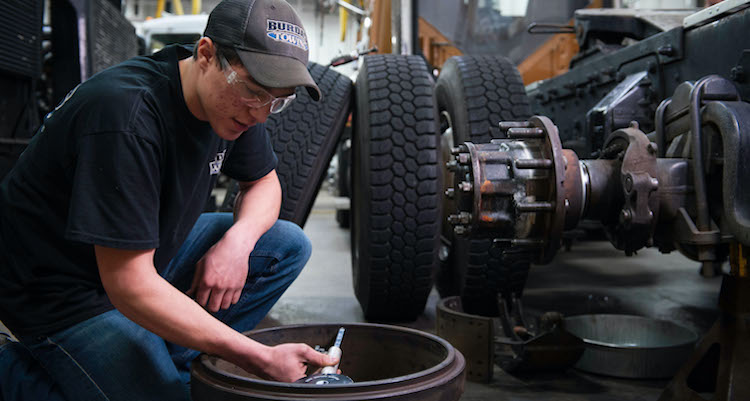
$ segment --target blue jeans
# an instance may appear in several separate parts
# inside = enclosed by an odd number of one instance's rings
[[[116,310],[112,310],[41,339],[23,340],[26,346],[59,386],[68,400],[189,400],[189,363],[200,353],[167,342],[129,320]],[[298,275],[311,253],[310,242],[299,227],[290,222],[278,221],[257,243],[250,257],[248,278],[238,303],[213,315],[239,332],[254,328]],[[199,218],[186,241],[168,267],[160,274],[182,292],[188,289],[192,281],[196,263],[209,248],[220,239],[233,222],[231,213],[209,213]]]

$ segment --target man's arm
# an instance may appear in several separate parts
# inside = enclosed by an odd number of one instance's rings
[[[304,376],[307,363],[319,366],[333,362],[324,355],[303,344],[285,344],[269,347],[253,341],[220,322],[157,274],[153,262],[154,250],[142,251],[124,250],[95,246],[95,252],[101,280],[111,302],[121,313],[136,323],[168,341],[190,348],[219,356],[262,378],[283,381],[293,381]]]
[[[198,263],[192,285],[186,294],[193,295],[199,304],[214,312],[225,309],[238,302],[248,274],[248,264],[249,256],[258,240],[277,221],[281,203],[281,189],[277,173],[273,170],[255,182],[240,182],[240,191],[236,199],[234,208],[235,222],[224,235],[204,256]]]

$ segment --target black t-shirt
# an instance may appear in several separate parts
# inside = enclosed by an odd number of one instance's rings
[[[138,57],[101,72],[80,85],[50,114],[14,167],[0,185],[0,319],[17,334],[25,336],[48,334],[112,309],[98,274],[93,245],[125,249],[156,249],[154,263],[159,272],[165,267],[177,251],[205,206],[220,170],[237,180],[250,181],[261,178],[275,168],[277,160],[263,125],[256,125],[234,142],[223,140],[213,132],[209,124],[194,118],[184,102],[177,60],[192,56],[189,47],[171,46],[151,57]]]

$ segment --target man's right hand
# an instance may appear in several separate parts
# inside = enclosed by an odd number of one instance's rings
[[[288,343],[270,347],[267,351],[265,360],[262,366],[257,366],[260,361],[254,360],[246,366],[239,365],[244,369],[251,373],[255,374],[264,379],[285,382],[293,382],[305,377],[308,366],[313,366],[315,371],[318,367],[335,365],[338,361],[336,358],[332,358],[320,352],[316,351],[308,345],[299,343]]]

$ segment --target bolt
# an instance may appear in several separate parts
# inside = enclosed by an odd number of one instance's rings
[[[450,253],[450,249],[446,246],[442,245],[439,249],[438,256],[440,261],[445,262],[449,259]]]
[[[622,209],[621,211],[620,218],[621,222],[626,223],[631,221],[632,219],[632,214],[630,210],[628,209]]]
[[[460,225],[454,227],[454,233],[459,236],[464,235],[468,232],[467,231],[465,227]]]
[[[457,154],[461,153],[461,149],[458,145],[457,147],[452,147],[451,150],[451,154],[454,155],[459,155]]]
[[[634,120],[630,122],[629,127],[629,128],[634,129],[639,129],[639,123],[636,121]]]
[[[653,189],[658,189],[659,184],[659,180],[656,178],[651,178],[650,182],[652,186]]]
[[[453,199],[455,195],[455,191],[454,188],[447,188],[444,193],[447,198],[452,199]]]
[[[460,219],[459,215],[455,214],[452,214],[448,216],[448,221],[449,223],[454,225],[459,223]]]
[[[446,163],[446,167],[449,171],[453,172],[457,170],[458,164],[456,160],[451,160]]]
[[[647,146],[647,150],[649,154],[654,155],[657,153],[657,145],[653,142],[649,142],[649,143]]]
[[[471,217],[472,217],[470,213],[461,211],[459,214],[460,223],[463,224],[469,224],[471,221]]]
[[[471,192],[473,187],[471,182],[465,181],[464,181],[459,184],[459,188],[464,192]]]
[[[458,156],[458,162],[462,164],[468,164],[470,161],[470,155],[467,153],[460,153]]]
[[[633,188],[633,182],[632,177],[631,175],[627,175],[625,178],[625,182],[624,184],[626,192],[631,192]]]

